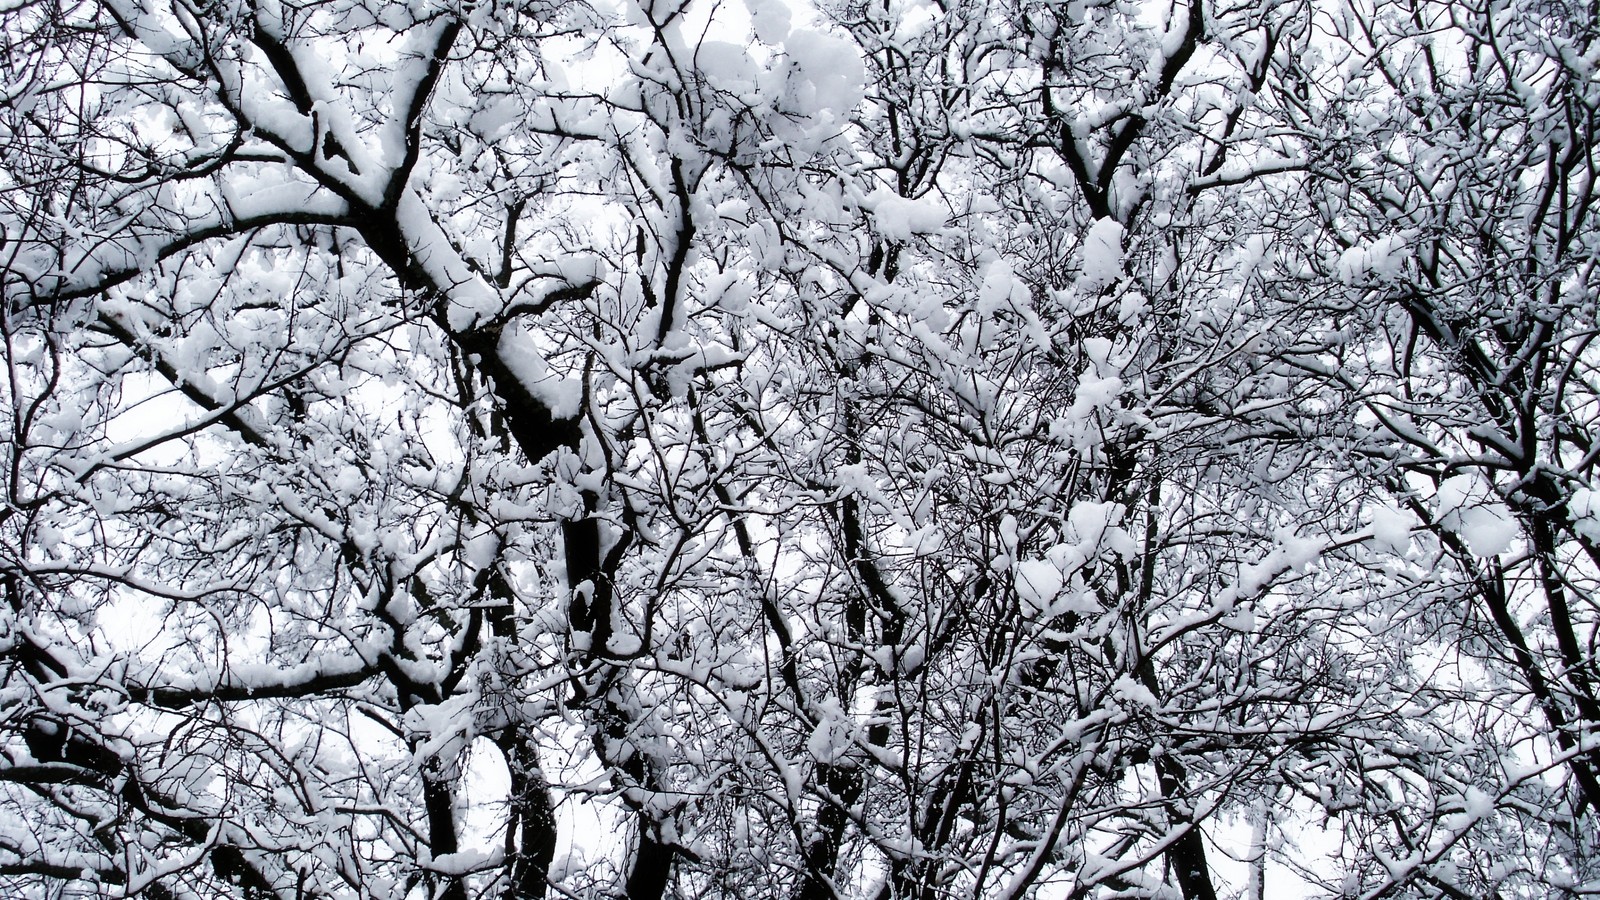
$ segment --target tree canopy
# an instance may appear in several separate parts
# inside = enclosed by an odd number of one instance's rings
[[[1249,898],[1565,898],[1600,894],[1600,375],[1597,195],[1600,11],[1569,0],[146,0],[10,0],[0,13],[0,470],[0,895],[302,900]]]

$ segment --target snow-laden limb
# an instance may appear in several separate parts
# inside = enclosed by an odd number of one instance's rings
[[[343,659],[308,661],[297,666],[233,664],[221,677],[168,678],[156,683],[127,682],[123,685],[131,701],[168,709],[180,709],[197,703],[250,701],[280,698],[310,697],[357,686],[379,674],[380,650],[371,647],[366,653],[355,653]]]
[[[155,228],[137,219],[115,221],[106,226],[104,235],[90,235],[83,245],[72,246],[64,260],[48,259],[43,254],[53,253],[57,244],[38,244],[31,248],[25,238],[8,258],[3,274],[11,283],[24,286],[19,298],[43,304],[94,296],[138,278],[157,264],[207,242],[276,225],[342,225],[350,220],[346,206],[339,199],[319,194],[304,184],[293,184],[294,197],[249,206],[250,212],[244,215],[204,207],[183,217],[184,225],[174,234],[162,222]]]

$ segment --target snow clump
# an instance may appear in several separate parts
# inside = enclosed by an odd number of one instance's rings
[[[1115,282],[1122,274],[1124,227],[1114,219],[1104,218],[1095,221],[1088,230],[1082,245],[1082,271],[1080,287],[1087,291],[1097,291]]]
[[[832,113],[836,120],[841,120],[864,98],[865,67],[858,48],[852,42],[813,31],[801,30],[789,34],[784,42],[785,53],[794,64],[795,74],[792,80],[792,111],[803,116],[815,116],[824,112]]]
[[[908,242],[914,234],[936,233],[944,227],[946,220],[946,209],[932,194],[915,200],[902,197],[885,188],[880,187],[864,198],[864,206],[870,209],[878,232],[890,241]]]

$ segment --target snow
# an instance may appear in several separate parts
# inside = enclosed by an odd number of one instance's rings
[[[237,88],[238,100],[243,111],[258,131],[272,134],[297,153],[311,153],[316,137],[309,117],[305,116],[287,99],[281,99],[276,92],[253,79]],[[256,71],[253,67],[245,71]]]
[[[1129,675],[1121,675],[1112,686],[1112,695],[1123,702],[1131,705],[1140,706],[1153,709],[1159,707],[1159,701],[1147,687],[1135,681]]]
[[[1048,610],[1065,583],[1063,575],[1054,563],[1047,560],[1024,560],[1015,565],[1015,584],[1018,597],[1032,613],[1039,614]]]
[[[1170,59],[1177,55],[1186,38],[1190,23],[1190,8],[1181,4],[1174,4],[1172,8],[1173,12],[1163,37],[1161,52],[1165,58]]]
[[[999,258],[986,265],[978,293],[978,308],[985,312],[1003,309],[1027,309],[1029,301],[1029,291],[1026,283],[1018,277],[1009,261]]]
[[[1243,633],[1252,633],[1256,628],[1258,623],[1256,611],[1251,607],[1245,605],[1237,608],[1233,613],[1219,618],[1218,624],[1235,631]]]
[[[500,554],[501,542],[498,534],[492,530],[486,530],[466,540],[463,547],[463,558],[466,563],[476,569],[481,569],[494,563]]]
[[[792,14],[784,0],[743,0],[750,17],[753,31],[757,39],[764,43],[776,45],[784,41],[790,34]]]
[[[1462,801],[1464,812],[1470,819],[1476,821],[1487,817],[1493,814],[1497,804],[1495,797],[1475,786],[1469,786],[1462,796]]]
[[[1377,504],[1370,512],[1370,545],[1376,550],[1404,556],[1408,551],[1411,541],[1411,530],[1414,525],[1413,518],[1392,504]]]
[[[916,644],[912,644],[903,648],[900,652],[898,671],[903,674],[914,672],[920,668],[925,660],[926,652],[923,646]]]
[[[1097,291],[1118,280],[1122,274],[1125,228],[1112,218],[1101,218],[1093,223],[1084,237],[1082,247],[1082,271],[1080,287],[1087,291]]]
[[[506,135],[520,122],[530,121],[532,114],[515,97],[491,96],[483,98],[479,106],[469,119],[469,128],[487,142],[496,142]],[[556,130],[559,124],[550,118],[543,126],[550,130]],[[539,112],[549,115],[552,110],[543,107]]]
[[[1124,389],[1124,383],[1120,377],[1099,377],[1087,371],[1079,380],[1070,414],[1072,417],[1081,419],[1089,416],[1094,410],[1111,406]]]
[[[582,406],[583,384],[580,379],[560,376],[554,373],[542,355],[534,348],[532,338],[518,329],[507,327],[502,331],[497,346],[497,356],[531,395],[544,404],[555,419],[571,419],[577,417]]]
[[[1437,487],[1434,500],[1436,515],[1442,519],[1454,513],[1467,503],[1478,488],[1478,481],[1475,476],[1468,474],[1458,474],[1442,480]]]
[[[903,243],[912,240],[914,235],[935,233],[941,230],[946,222],[947,210],[937,196],[931,194],[915,199],[901,197],[885,188],[880,187],[863,199],[863,206],[871,211],[876,228],[885,238]]]
[[[852,730],[848,720],[836,701],[830,699],[820,704],[818,720],[807,740],[807,751],[817,761],[824,764],[837,764],[846,759],[853,748]]]
[[[453,331],[464,332],[500,313],[504,304],[497,293],[473,271],[451,245],[447,236],[435,220],[429,208],[414,190],[405,190],[396,209],[396,218],[412,256],[427,275],[433,285],[448,296],[447,322]]]
[[[944,533],[937,525],[931,524],[921,528],[915,529],[907,533],[904,545],[916,558],[925,558],[933,556],[941,551],[945,545]]]
[[[1091,549],[1100,545],[1114,525],[1121,520],[1124,510],[1121,504],[1108,502],[1083,501],[1074,504],[1068,514],[1068,522],[1074,536],[1078,539],[1080,549]]]
[[[1014,515],[1007,513],[1002,516],[999,526],[998,531],[1004,547],[1009,553],[1016,550],[1019,533],[1019,523]]]
[[[427,866],[430,871],[457,877],[480,871],[484,871],[501,865],[503,853],[497,849],[492,851],[466,850],[435,856]]]
[[[1590,541],[1600,543],[1600,493],[1586,487],[1574,490],[1567,504],[1568,512],[1572,519],[1574,528],[1581,536]]]
[[[1438,523],[1460,536],[1474,555],[1486,558],[1496,557],[1510,549],[1520,531],[1520,526],[1508,507],[1491,493],[1490,488],[1475,475],[1462,473],[1441,481],[1436,491],[1434,501]]]
[[[858,48],[852,41],[811,30],[795,30],[784,39],[785,53],[794,65],[794,74],[791,80],[792,100],[799,115],[813,116],[829,112],[836,121],[841,119],[863,99],[866,71]]]
[[[1472,552],[1479,557],[1495,557],[1509,550],[1518,533],[1520,527],[1508,509],[1501,504],[1485,504],[1460,511],[1457,516],[1458,522],[1456,529]]]
[[[1391,235],[1369,243],[1353,245],[1341,253],[1335,264],[1335,276],[1343,283],[1353,285],[1373,282],[1382,283],[1397,280],[1404,274],[1404,268],[1411,255],[1411,251],[1404,236]]]
[[[734,91],[750,90],[757,86],[760,73],[754,61],[744,47],[726,41],[704,41],[696,48],[694,60],[697,70],[715,86]]]

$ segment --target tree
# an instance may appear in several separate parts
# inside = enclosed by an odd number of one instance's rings
[[[1168,3],[470,4],[44,2],[6,13],[0,172],[7,428],[0,764],[0,883],[18,894],[183,897],[838,897],[1234,897],[1248,880],[1349,896],[1562,896],[1594,881],[1595,738],[1588,361],[1592,96],[1587,18],[1554,6]],[[1339,852],[1292,840],[1316,825]],[[1246,865],[1227,858],[1254,831]]]
[[[1382,519],[1426,530],[1422,563],[1433,569],[1438,585],[1415,596],[1428,623],[1419,639],[1449,647],[1488,670],[1457,689],[1473,704],[1516,703],[1517,720],[1477,726],[1536,750],[1499,748],[1479,761],[1481,779],[1517,812],[1512,841],[1538,847],[1523,876],[1557,891],[1593,878],[1592,818],[1600,793],[1596,779],[1593,566],[1596,562],[1587,499],[1593,463],[1587,350],[1593,325],[1587,286],[1592,244],[1595,100],[1586,66],[1594,39],[1593,16],[1562,4],[1415,4],[1387,8],[1354,6],[1330,23],[1327,65],[1284,99],[1283,118],[1305,134],[1304,182],[1319,229],[1295,249],[1306,278],[1333,299],[1329,311],[1349,331],[1307,368],[1337,387],[1337,404],[1356,409],[1362,466],[1389,496]],[[1551,784],[1529,783],[1515,768],[1537,764],[1562,772]]]

